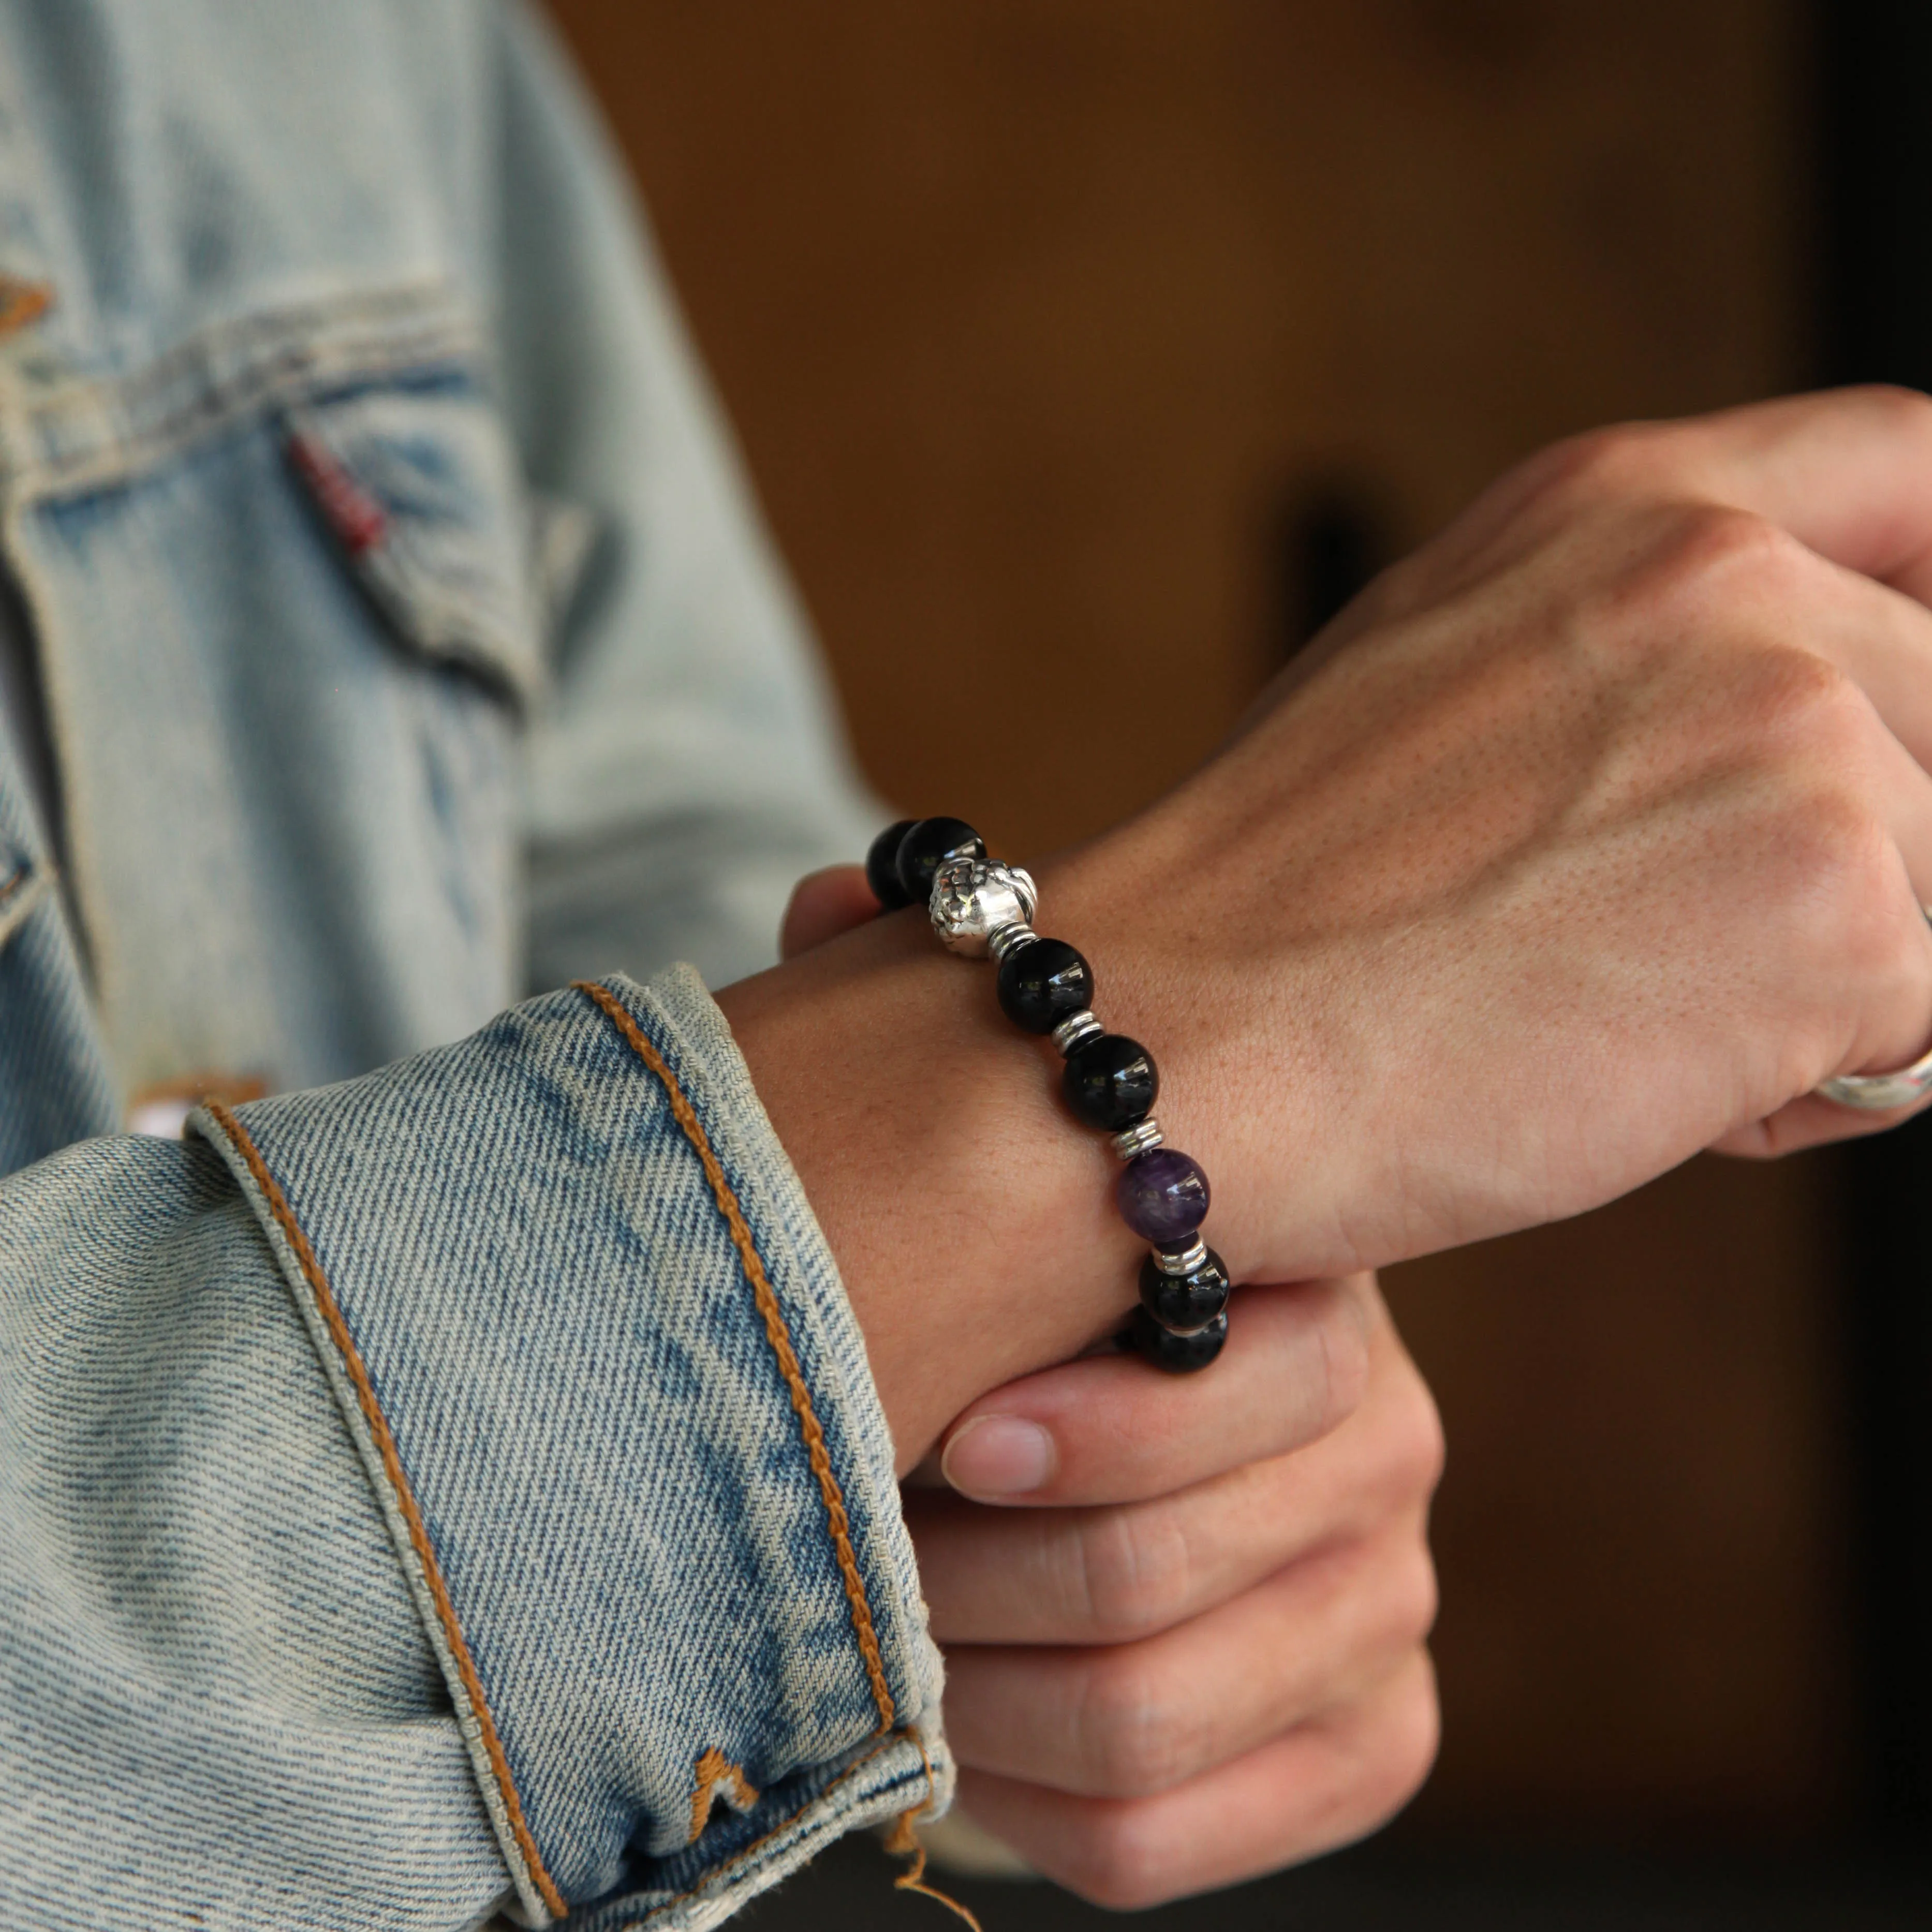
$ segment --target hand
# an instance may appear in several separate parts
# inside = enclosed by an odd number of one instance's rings
[[[1092,1356],[994,1390],[954,1422],[908,1486],[904,1502],[935,1636],[948,1652],[948,1736],[962,1767],[961,1805],[1039,1870],[1099,1904],[1136,1909],[1304,1861],[1374,1831],[1412,1796],[1432,1764],[1440,1720],[1426,1641],[1436,1600],[1426,1522],[1444,1450],[1435,1404],[1398,1337],[1371,1276],[1347,1282],[1244,1289],[1243,1318],[1208,1384],[1158,1376],[1120,1355]],[[877,909],[858,867],[836,867],[802,880],[787,911],[780,943],[787,958],[868,922]]]
[[[1822,1078],[1910,1060],[1932,1036],[1932,944],[1918,908],[1932,888],[1932,621],[1922,606],[1932,552],[1932,403],[1870,391],[1771,405],[1694,422],[1611,430],[1549,452],[1489,492],[1449,532],[1378,584],[1263,705],[1234,746],[1142,821],[1084,856],[1069,889],[1102,904],[1134,873],[1160,878],[1168,913],[1137,948],[1115,1001],[1162,1034],[1185,1076],[1170,1137],[1204,1142],[1268,1215],[1222,1245],[1237,1266],[1275,1276],[1379,1264],[1599,1205],[1707,1145],[1760,1154],[1870,1130],[1875,1123],[1810,1096]],[[1239,1094],[1194,1129],[1199,1094]]]
[[[1439,1720],[1426,1640],[1436,1601],[1426,1518],[1444,1453],[1435,1404],[1400,1340],[1371,1276],[1345,1282],[1244,1288],[1242,1318],[1209,1382],[1160,1376],[1120,1355],[1094,1355],[998,1389],[955,1420],[904,1496],[934,1635],[948,1652],[948,1736],[962,1767],[962,1805],[1039,1870],[1097,1904],[1131,1909],[1310,1858],[1377,1828],[1415,1792],[1432,1762]],[[877,910],[859,868],[839,867],[802,880],[787,913],[780,944],[788,958],[868,921]]]
[[[1124,1358],[1090,1358],[1007,1386],[979,1402],[946,1432],[943,1466],[959,1487],[995,1484],[1000,1508],[914,1486],[905,1499],[934,1633],[947,1653],[946,1715],[964,1809],[1042,1872],[1097,1904],[1129,1909],[1250,1877],[1328,1850],[1374,1830],[1412,1796],[1432,1762],[1438,1720],[1426,1640],[1436,1598],[1425,1537],[1427,1504],[1442,1468],[1442,1437],[1432,1403],[1368,1276],[1349,1282],[1243,1290],[1242,1318],[1210,1376],[1173,1381]]]
[[[1330,1277],[1598,1205],[1710,1144],[1762,1152],[1868,1130],[1873,1122],[1808,1096],[1821,1078],[1910,1061],[1932,1035],[1932,940],[1918,908],[1932,877],[1932,402],[1892,392],[1856,392],[1585,437],[1528,464],[1358,604],[1225,752],[1170,796],[1089,848],[1040,866],[1042,928],[1078,944],[1095,964],[1102,1017],[1154,1050],[1168,1138],[1202,1159],[1216,1188],[1209,1236],[1242,1280]],[[1046,1055],[999,1018],[982,974],[939,953],[914,911],[847,934],[722,996],[766,1102],[840,1262],[906,1468],[980,1390],[1074,1352],[1130,1306],[1136,1247],[1107,1206],[1111,1156],[1059,1112]]]

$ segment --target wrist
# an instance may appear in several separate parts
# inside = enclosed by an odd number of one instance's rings
[[[1000,1012],[989,973],[936,947],[926,917],[911,910],[866,925],[719,995],[766,1106],[836,1256],[861,1328],[903,1471],[916,1462],[953,1414],[985,1390],[1066,1358],[1114,1329],[1136,1304],[1145,1250],[1113,1208],[1119,1162],[1060,1100],[1060,1058],[1046,1040],[1018,1032]],[[1242,958],[1237,934],[1204,930],[1199,920],[1150,920],[1147,907],[1203,902],[1202,862],[1184,819],[1164,811],[1040,868],[1051,928],[1090,959],[1108,1029],[1144,1042],[1162,1071],[1157,1112],[1166,1144],[1198,1159],[1216,1183],[1212,1238],[1238,1280],[1288,1281],[1342,1272],[1354,1262],[1334,1191],[1349,1169],[1344,1137],[1316,1128],[1341,1110],[1324,1106],[1325,1063],[1320,949]],[[1343,1002],[1341,1031],[1360,1018]]]
[[[1181,798],[1039,868],[1042,901],[1053,908],[1053,928],[1092,961],[1108,1028],[1145,1042],[1161,1069],[1158,1114],[1167,1143],[1196,1158],[1211,1178],[1215,1192],[1208,1232],[1237,1281],[1291,1282],[1343,1275],[1366,1266],[1348,1232],[1361,1218],[1353,1206],[1374,1185],[1376,1121],[1358,1096],[1386,1088],[1372,1019],[1336,949],[1314,932],[1304,942],[1259,943],[1238,915],[1217,926],[1215,908],[1241,904],[1237,881],[1216,883],[1184,811]],[[1165,917],[1149,907],[1182,909]]]
[[[1000,1014],[986,974],[935,949],[925,920],[916,914],[877,921],[718,995],[765,1107],[837,1261],[862,1334],[902,1473],[917,1462],[952,1416],[984,1390],[1074,1354],[1116,1326],[1135,1300],[1138,1246],[1110,1208],[1112,1156],[1069,1120],[1058,1101],[1052,1048],[1016,1033]]]

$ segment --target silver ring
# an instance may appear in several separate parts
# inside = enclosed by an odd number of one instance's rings
[[[1820,1096],[1841,1106],[1859,1111],[1888,1112],[1912,1106],[1932,1092],[1932,1049],[1908,1066],[1889,1073],[1872,1075],[1843,1075],[1822,1082],[1816,1090]],[[1932,908],[1921,908],[1929,922],[1932,922]]]
[[[1932,1050],[1906,1068],[1883,1075],[1843,1075],[1825,1081],[1815,1090],[1820,1096],[1844,1107],[1864,1111],[1891,1111],[1912,1105],[1932,1091]]]

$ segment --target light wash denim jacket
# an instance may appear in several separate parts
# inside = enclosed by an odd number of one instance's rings
[[[938,1684],[883,1418],[832,1258],[704,986],[766,962],[784,890],[800,870],[859,850],[876,817],[839,752],[818,675],[604,150],[550,42],[508,0],[0,0],[0,541],[43,677],[61,808],[50,824],[19,753],[0,742],[0,1922],[9,1927],[460,1927],[498,1913],[592,1928],[711,1925],[842,1829],[945,1799]],[[269,1097],[202,1108],[180,1142],[116,1132],[143,1090],[211,1079]]]

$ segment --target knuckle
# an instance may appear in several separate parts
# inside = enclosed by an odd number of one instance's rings
[[[1193,1726],[1186,1716],[1186,1700],[1165,1697],[1150,1667],[1130,1651],[1097,1658],[1086,1668],[1075,1706],[1073,1724],[1078,1758],[1090,1793],[1109,1798],[1136,1798],[1168,1790],[1190,1774],[1195,1758]]]
[[[1379,1700],[1346,1724],[1338,1771],[1308,1815],[1292,1819],[1292,1842],[1282,1845],[1280,1862],[1294,1862],[1365,1835],[1385,1822],[1414,1798],[1434,1768],[1441,1741],[1441,1717],[1433,1672],[1426,1651],[1420,1648],[1400,1669]],[[1064,1886],[1094,1905],[1118,1910],[1140,1910],[1162,1904],[1201,1882],[1192,1843],[1178,1839],[1168,1806],[1126,1797],[1084,1804],[1060,1840],[1052,1874]]]
[[[1854,681],[1828,661],[1798,648],[1778,648],[1756,653],[1748,678],[1740,679],[1737,716],[1742,725],[1769,747],[1823,757],[1831,767],[1840,770],[1858,754],[1867,734],[1868,706]]]
[[[1083,1620],[1094,1642],[1120,1642],[1165,1629],[1184,1614],[1191,1590],[1192,1558],[1188,1538],[1170,1510],[1158,1508],[1112,1508],[1094,1511],[1082,1522],[1073,1548],[1079,1575],[1075,1598],[1083,1607]]]
[[[1916,436],[1932,442],[1932,398],[1922,391],[1893,384],[1872,382],[1840,393],[1842,401],[1867,413],[1886,430],[1903,436]]]
[[[1323,1386],[1315,1436],[1326,1433],[1357,1412],[1367,1390],[1372,1369],[1371,1333],[1366,1312],[1359,1297],[1340,1284],[1329,1289],[1329,1299],[1316,1329],[1319,1348]]]
[[[1718,611],[1733,611],[1744,597],[1790,598],[1818,566],[1791,535],[1766,518],[1732,506],[1710,502],[1679,502],[1663,510],[1634,568],[1629,596],[1636,617],[1675,632]]]
[[[1420,1643],[1432,1630],[1439,1608],[1439,1586],[1435,1566],[1425,1544],[1418,1534],[1402,1565],[1402,1572],[1393,1594],[1394,1622],[1397,1634],[1406,1647]]]
[[[1440,1486],[1446,1463],[1446,1436],[1436,1401],[1420,1376],[1412,1366],[1408,1366],[1402,1398],[1394,1405],[1386,1433],[1388,1481],[1393,1492],[1403,1498],[1427,1498]]]
[[[1828,896],[1836,916],[1857,920],[1861,912],[1886,915],[1860,922],[1876,928],[1867,939],[1877,939],[1896,924],[1889,916],[1896,860],[1889,831],[1878,813],[1868,802],[1838,785],[1820,786],[1792,814],[1803,822],[1790,828],[1789,836],[1806,877],[1819,882]],[[1839,950],[1844,935],[1833,934],[1834,950]]]
[[[1796,790],[1771,832],[1784,859],[1785,910],[1794,946],[1803,946],[1808,936],[1829,978],[1840,984],[1891,980],[1910,969],[1922,939],[1914,922],[1900,917],[1900,863],[1889,830],[1876,807],[1838,772]]]
[[[1764,850],[1777,854],[1777,870],[1762,893],[1772,924],[1775,955],[1784,963],[1784,1008],[1772,1073],[1781,1092],[1804,1093],[1840,1066],[1844,1053],[1865,1021],[1889,1011],[1898,1000],[1917,1006],[1924,978],[1924,928],[1889,830],[1876,808],[1840,778],[1828,776],[1795,796],[1762,840]],[[1767,1156],[1785,1150],[1772,1133],[1754,1150]]]
[[[1855,858],[1840,857],[1840,872],[1862,873],[1839,894],[1831,915],[1831,952],[1842,988],[1855,997],[1875,991],[1889,998],[1901,988],[1909,988],[1922,980],[1924,930],[1898,890],[1896,859],[1888,844],[1861,868]]]
[[[1439,1749],[1442,1726],[1439,1703],[1434,1676],[1424,1656],[1418,1660],[1420,1667],[1405,1673],[1387,1720],[1382,1745],[1372,1762],[1367,1796],[1378,1823],[1385,1821],[1414,1797],[1432,1770]]]
[[[1683,511],[1684,565],[1696,581],[1719,580],[1727,591],[1734,577],[1745,573],[1756,579],[1783,580],[1808,568],[1814,561],[1810,553],[1785,529],[1762,515],[1728,506],[1698,503]]]
[[[1356,1670],[1372,1664],[1378,1674],[1424,1642],[1433,1626],[1439,1606],[1439,1589],[1434,1565],[1419,1519],[1386,1534],[1360,1554],[1362,1562],[1346,1647],[1336,1652],[1336,1668]]]
[[[1175,1891],[1172,1847],[1146,1807],[1130,1803],[1096,1808],[1082,1819],[1066,1849],[1066,1864],[1058,1875],[1069,1889],[1094,1905],[1120,1911],[1140,1910],[1166,1901]]]
[[[1526,465],[1526,493],[1531,500],[1560,510],[1580,509],[1654,489],[1663,477],[1666,462],[1667,434],[1654,424],[1628,423],[1598,428],[1566,439],[1540,452]]]

